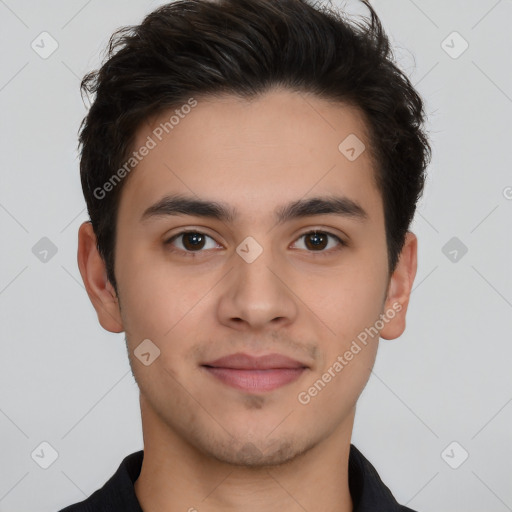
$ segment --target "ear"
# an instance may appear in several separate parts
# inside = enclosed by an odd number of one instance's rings
[[[397,338],[402,334],[405,329],[406,323],[406,314],[410,296],[417,268],[417,237],[411,232],[407,232],[403,248],[400,254],[398,263],[390,279],[384,308],[384,312],[395,312],[395,316],[388,321],[380,332],[380,337],[388,340]],[[391,313],[389,313],[387,318],[391,318]]]
[[[97,240],[90,220],[81,224],[78,234],[78,251],[77,256],[79,269],[88,295],[97,313],[99,321],[102,327],[108,331],[116,333],[124,331],[123,327],[120,312],[119,304],[117,296],[113,287],[107,278],[106,267],[104,262],[97,248]]]

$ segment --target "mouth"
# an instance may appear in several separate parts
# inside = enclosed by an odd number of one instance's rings
[[[272,354],[256,357],[241,353],[236,353],[201,365],[206,371],[216,379],[227,385],[237,389],[252,393],[267,392],[277,389],[296,380],[309,368],[306,364],[279,354]]]

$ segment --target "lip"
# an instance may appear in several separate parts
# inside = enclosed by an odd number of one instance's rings
[[[237,389],[254,393],[271,391],[297,380],[308,367],[304,364],[298,361],[276,353],[260,356],[253,356],[242,353],[236,353],[201,365],[212,375],[225,384]]]
[[[243,353],[236,353],[202,364],[205,366],[243,370],[260,370],[283,369],[294,369],[307,367],[307,365],[288,357],[277,353],[273,353],[261,356],[253,356]]]

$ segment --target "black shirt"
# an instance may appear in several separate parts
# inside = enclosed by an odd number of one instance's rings
[[[96,491],[88,498],[83,501],[65,508],[58,512],[143,512],[137,499],[134,488],[134,483],[140,474],[144,451],[140,450],[125,457],[114,475],[106,482],[102,488]],[[355,446],[351,444],[349,455],[349,488],[354,506],[353,512],[416,512],[411,509],[397,503],[389,489],[381,480],[376,470]]]

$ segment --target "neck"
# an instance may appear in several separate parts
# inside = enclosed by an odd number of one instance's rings
[[[252,512],[279,512],[283,510],[290,512],[353,512],[353,507],[348,484],[348,465],[350,442],[355,410],[347,420],[347,424],[301,454],[281,465],[249,467],[224,463],[195,448],[165,426],[150,407],[141,398],[141,407],[144,437],[144,457],[140,475],[134,485],[136,496],[144,512],[233,512],[237,511]]]

